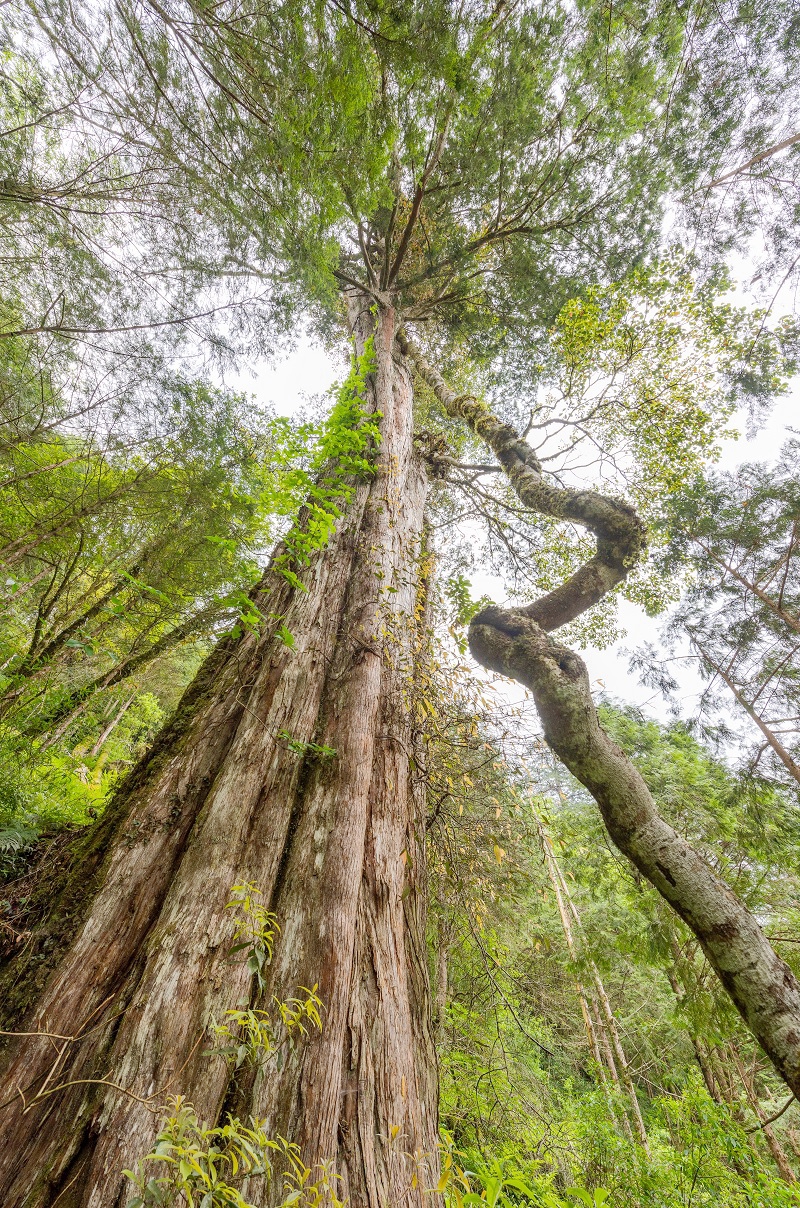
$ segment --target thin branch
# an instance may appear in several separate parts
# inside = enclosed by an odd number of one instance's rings
[[[426,164],[416,189],[410,213],[401,237],[397,252],[388,275],[387,286],[391,286],[395,280],[404,260],[419,214],[429,180],[439,163],[449,128],[452,106],[452,102],[447,111],[442,128]]]
[[[744,172],[751,167],[800,142],[800,133],[796,133],[761,152],[736,168],[704,185],[694,191],[698,192],[714,188],[740,174]]]
[[[757,1126],[746,1129],[745,1131],[751,1134],[760,1130],[769,1125],[782,1116],[796,1100],[796,1096],[792,1094],[783,1106],[775,1113],[759,1123]]]

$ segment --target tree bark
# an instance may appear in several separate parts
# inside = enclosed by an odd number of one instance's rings
[[[644,527],[629,504],[591,491],[565,489],[546,482],[536,452],[512,428],[495,417],[486,404],[470,396],[457,396],[403,332],[397,340],[421,378],[431,387],[448,414],[465,422],[494,452],[522,503],[541,514],[578,523],[596,535],[596,554],[559,587],[524,608],[506,610],[491,606],[474,616],[469,629],[470,650],[480,665],[520,682],[531,691],[548,745],[594,797],[611,840],[683,919],[697,939],[735,1006],[791,1090],[800,1096],[800,985],[789,967],[776,954],[759,925],[691,845],[660,816],[648,788],[635,766],[602,729],[593,703],[586,666],[577,654],[550,637],[550,632],[578,616],[623,580],[645,550]]]
[[[412,378],[392,357],[393,313],[382,309],[375,334],[377,366],[366,401],[382,414],[374,477],[358,483],[332,540],[300,573],[307,590],[292,588],[273,565],[262,581],[256,602],[268,618],[268,629],[225,641],[208,660],[170,727],[122,789],[103,824],[114,837],[95,877],[97,888],[87,914],[28,1013],[26,1029],[81,1036],[56,1063],[53,1041],[32,1037],[15,1040],[6,1065],[7,1098],[21,1087],[29,1104],[49,1076],[49,1088],[86,1079],[36,1103],[26,1114],[19,1094],[0,1114],[0,1203],[10,1208],[117,1208],[128,1200],[121,1172],[150,1150],[159,1119],[131,1094],[157,1103],[177,1091],[188,1096],[202,1121],[214,1122],[233,1104],[239,1116],[258,1115],[271,1133],[298,1143],[307,1166],[330,1160],[343,1180],[337,1193],[355,1208],[437,1203],[425,1189],[436,1184],[437,1091],[425,949],[424,809],[421,750],[406,703],[421,641],[422,530],[427,481],[412,442]],[[207,1021],[244,1000],[265,1007],[317,982],[324,1007],[323,1028],[293,1049],[281,1067],[275,1058],[234,1086],[223,1058],[203,1055]],[[230,887],[245,880],[257,884],[282,928],[260,1001],[245,967],[231,957]],[[9,975],[17,1002],[38,988],[34,948]],[[281,1178],[248,1187],[248,1196],[259,1208],[281,1201]],[[354,317],[357,352],[376,324],[365,305]],[[295,641],[292,649],[278,635],[287,629]]]

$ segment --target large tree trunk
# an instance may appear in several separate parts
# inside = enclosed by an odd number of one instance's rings
[[[159,1120],[140,1100],[182,1092],[209,1123],[230,1107],[265,1119],[267,1131],[298,1143],[308,1166],[332,1160],[353,1208],[428,1204],[436,1162],[437,1094],[424,943],[423,781],[407,695],[421,636],[422,529],[427,477],[413,447],[411,376],[392,358],[393,314],[385,310],[378,317],[371,401],[383,415],[374,477],[358,484],[329,547],[315,555],[302,576],[308,591],[293,589],[274,568],[266,573],[258,600],[271,629],[224,643],[205,665],[171,726],[119,795],[104,824],[113,841],[98,871],[86,855],[86,883],[97,886],[88,911],[27,1015],[26,1030],[85,1037],[68,1045],[51,1075],[61,1043],[38,1037],[15,1040],[4,1078],[4,1099],[21,1087],[29,1105],[48,1078],[48,1088],[86,1079],[24,1109],[21,1094],[0,1113],[0,1202],[7,1208],[112,1208],[128,1200],[121,1171],[149,1151]],[[209,1041],[200,1039],[211,1016],[255,998],[252,977],[231,955],[230,887],[245,880],[257,884],[282,927],[262,1004],[318,982],[324,1028],[296,1046],[280,1069],[275,1059],[233,1088],[224,1059],[205,1055]],[[17,1002],[36,987],[35,963],[24,957],[14,980]],[[260,1206],[281,1200],[279,1178],[271,1186],[248,1187],[248,1196]],[[375,323],[366,309],[355,320],[357,351]],[[74,909],[75,887],[62,894],[62,914]],[[419,1161],[431,1167],[412,1189],[412,1176]],[[292,649],[277,636],[281,624],[294,636]],[[69,928],[52,923],[51,942]],[[302,745],[335,748],[330,756]]]

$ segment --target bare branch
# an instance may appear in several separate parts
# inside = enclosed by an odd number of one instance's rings
[[[754,156],[736,168],[704,185],[700,186],[695,192],[711,189],[716,187],[725,182],[746,171],[753,166],[800,142],[800,133],[796,133]]]

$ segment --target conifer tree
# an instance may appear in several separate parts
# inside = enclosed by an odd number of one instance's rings
[[[693,188],[701,161],[726,145],[727,121],[698,86],[705,37],[717,52],[727,21],[655,2],[596,5],[303,4],[205,6],[153,3],[33,7],[37,38],[46,39],[38,71],[57,69],[76,138],[110,140],[89,162],[114,166],[99,202],[108,257],[96,257],[81,180],[16,180],[6,191],[16,215],[29,206],[42,246],[67,227],[93,287],[71,294],[68,279],[19,281],[8,338],[74,340],[139,324],[172,328],[227,305],[229,342],[266,340],[265,322],[310,310],[329,337],[351,337],[354,365],[333,406],[303,507],[252,596],[252,609],[210,657],[150,753],[120,788],[99,826],[77,842],[32,942],[8,964],[3,983],[7,1030],[16,1032],[6,1061],[0,1187],[8,1208],[125,1203],[125,1175],[154,1144],[164,1095],[183,1093],[206,1124],[257,1116],[269,1136],[286,1138],[311,1172],[332,1163],[353,1208],[437,1202],[437,1096],[425,949],[424,762],[418,685],[424,664],[431,554],[424,527],[430,484],[480,441],[489,446],[526,511],[590,529],[598,551],[540,600],[510,612],[483,610],[471,622],[471,650],[481,662],[523,680],[534,694],[550,744],[596,796],[611,835],[693,928],[736,1003],[792,1087],[799,1085],[800,990],[750,917],[698,857],[656,815],[643,782],[598,726],[581,661],[547,635],[603,600],[643,554],[644,529],[631,504],[546,481],[536,450],[467,391],[495,388],[500,397],[547,380],[550,329],[570,297],[625,276],[657,243],[665,201],[676,179]],[[225,1011],[290,1002],[301,986],[322,1001],[322,1027],[237,1070],[203,1038]],[[642,447],[657,437],[664,417],[639,393],[634,400]],[[249,1201],[266,1207],[285,1199],[280,1178],[248,1180]],[[248,903],[240,929],[249,959],[233,955],[231,900]],[[415,435],[415,382],[440,431]],[[682,442],[667,451],[669,465],[697,444],[689,399]],[[745,9],[733,11],[741,38],[750,31]],[[740,86],[735,64],[723,85],[727,97]],[[765,63],[776,48],[752,44]],[[271,916],[281,928],[272,953]]]

